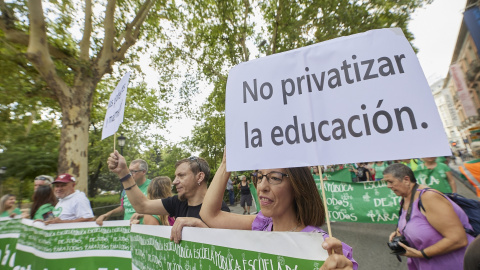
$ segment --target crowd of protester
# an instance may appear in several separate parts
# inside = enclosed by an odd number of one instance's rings
[[[100,226],[112,216],[122,215],[133,224],[172,226],[171,240],[177,243],[181,241],[183,227],[205,227],[229,229],[321,233],[325,241],[324,247],[330,255],[321,269],[357,269],[358,265],[353,256],[353,249],[341,240],[331,237],[320,228],[325,222],[324,208],[315,184],[321,173],[334,173],[341,170],[349,170],[353,182],[385,180],[389,188],[402,200],[397,229],[389,237],[389,243],[395,242],[397,238],[404,237],[405,241],[397,244],[404,249],[399,255],[408,257],[408,269],[441,269],[434,267],[463,265],[464,254],[469,251],[468,246],[475,238],[465,233],[464,228],[471,227],[464,212],[440,192],[417,183],[414,171],[426,170],[442,179],[451,192],[456,192],[455,182],[448,166],[449,158],[429,158],[340,164],[322,167],[285,168],[262,170],[257,170],[249,174],[250,180],[244,174],[234,178],[226,169],[226,156],[207,190],[207,181],[210,177],[210,168],[204,159],[197,157],[181,159],[175,165],[175,178],[173,182],[169,177],[163,176],[147,179],[148,165],[143,159],[133,160],[128,167],[125,160],[116,150],[108,159],[108,168],[119,177],[124,189],[121,196],[120,206],[95,218],[89,202],[84,193],[75,189],[76,178],[69,174],[62,174],[55,178],[43,174],[35,178],[31,210],[27,215],[15,207],[16,196],[8,194],[0,198],[0,217],[13,217],[18,215],[48,224],[95,221]],[[226,191],[230,206],[235,205],[234,186],[240,194],[240,203],[244,210],[243,215],[231,213],[223,199]],[[252,182],[262,207],[251,216],[252,196],[249,187]],[[419,199],[424,203],[422,208],[417,207]],[[176,187],[177,194],[172,194],[172,186]],[[469,256],[465,261],[472,260]]]

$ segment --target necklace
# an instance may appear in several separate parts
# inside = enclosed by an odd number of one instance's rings
[[[296,223],[298,224],[289,232],[293,232],[299,227],[300,223]]]

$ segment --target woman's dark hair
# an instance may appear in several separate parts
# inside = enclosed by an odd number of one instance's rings
[[[383,172],[384,176],[386,174],[391,174],[394,178],[402,180],[405,176],[409,176],[411,183],[416,183],[417,181],[412,170],[407,166],[401,163],[395,163],[393,164],[388,166]]]
[[[302,223],[307,226],[314,226],[319,227],[323,225],[325,221],[325,211],[323,203],[321,199],[314,179],[308,167],[298,167],[296,168],[287,168],[286,170],[289,176],[287,179],[289,179],[292,185],[294,192],[294,207],[298,222]]]
[[[49,203],[53,206],[55,206],[57,202],[57,200],[55,196],[52,188],[48,185],[43,185],[38,187],[33,196],[33,202],[30,214],[31,218],[33,218],[38,209],[43,205]]]

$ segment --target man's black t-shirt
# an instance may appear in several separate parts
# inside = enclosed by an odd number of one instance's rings
[[[177,194],[175,196],[163,199],[162,200],[163,205],[166,210],[169,214],[171,216],[176,218],[181,217],[189,217],[200,218],[199,214],[202,204],[195,206],[189,206],[187,201],[180,201]],[[230,212],[230,210],[224,201],[222,201],[222,205],[221,210],[226,212]]]

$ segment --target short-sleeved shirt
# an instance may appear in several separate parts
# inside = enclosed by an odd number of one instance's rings
[[[232,190],[233,191],[234,189],[233,185],[233,181],[230,179],[228,179],[227,185],[226,189],[228,190]]]
[[[34,220],[49,220],[52,216],[53,218],[53,211],[55,207],[51,204],[50,203],[46,203],[46,204],[41,205],[36,212],[35,212],[33,217],[31,218]]]
[[[202,204],[195,206],[189,206],[187,200],[181,202],[178,198],[178,195],[176,195],[171,197],[163,199],[162,200],[163,205],[166,210],[169,214],[171,216],[176,218],[181,217],[189,217],[200,218],[199,214]],[[226,212],[230,212],[230,210],[224,201],[222,201],[222,205],[221,210]]]
[[[59,200],[53,211],[54,216],[59,218],[62,220],[73,220],[81,218],[92,218],[94,217],[90,202],[84,193],[77,190],[75,192],[69,195],[64,198]]]
[[[124,220],[130,220],[131,216],[136,212],[128,198],[125,191],[123,194],[122,199],[123,203],[122,205],[124,209]],[[142,185],[138,186],[142,193],[146,196],[147,194],[148,187],[151,182],[151,180],[150,179],[146,179],[146,180]]]
[[[377,165],[375,162],[372,166],[372,167],[375,171],[375,178],[378,179],[383,179],[383,172],[388,166],[389,165],[385,163],[387,162],[383,162],[382,165]]]
[[[426,168],[425,164],[423,163],[418,166],[417,171],[414,171],[415,178],[416,178],[419,184],[423,184],[427,185],[431,188],[435,189],[444,193],[451,193],[452,191],[451,187],[449,184],[448,179],[446,173],[451,171],[450,167],[444,163],[437,163],[437,166],[431,170]]]
[[[18,215],[21,215],[22,214],[20,209],[19,208],[15,208],[12,212],[4,211],[4,212],[0,214],[0,217],[6,217],[10,216],[10,214],[14,213]]]

